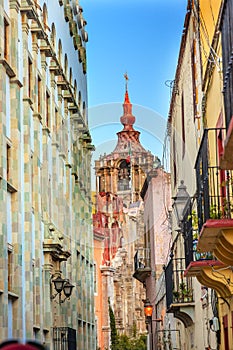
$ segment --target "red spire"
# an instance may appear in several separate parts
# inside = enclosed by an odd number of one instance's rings
[[[126,81],[126,85],[125,90],[126,88],[124,101],[123,108],[124,113],[123,115],[120,119],[121,122],[124,126],[124,130],[132,130],[133,128],[132,126],[135,122],[135,118],[132,114],[132,105],[129,98],[127,85],[128,81],[128,77],[126,73],[124,76]]]
[[[123,159],[125,157],[126,161],[130,162],[130,158],[129,156],[132,150],[132,154],[135,152],[142,153],[146,152],[140,143],[139,138],[140,132],[135,130],[133,126],[135,122],[135,117],[132,113],[132,105],[128,93],[128,77],[125,73],[124,77],[126,81],[123,108],[123,114],[120,119],[120,120],[124,127],[123,130],[117,133],[118,141],[113,153],[122,155]]]
[[[127,89],[125,93],[125,97],[124,104],[128,103],[126,104],[130,104],[130,101]]]

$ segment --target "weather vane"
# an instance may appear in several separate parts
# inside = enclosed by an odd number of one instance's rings
[[[125,81],[126,92],[128,89],[128,83],[129,77],[128,79],[127,71],[124,75]]]

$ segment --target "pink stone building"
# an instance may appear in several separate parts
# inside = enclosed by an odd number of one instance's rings
[[[166,323],[173,321],[166,316],[166,299],[165,295],[164,266],[168,260],[171,242],[171,224],[170,220],[171,204],[170,181],[170,174],[165,171],[160,165],[148,174],[143,186],[141,193],[144,203],[144,246],[137,250],[135,269],[134,276],[145,286],[146,292],[146,297],[153,307],[153,311],[151,319],[149,319],[148,330],[149,335],[150,349],[156,349],[163,330],[166,329]]]
[[[98,332],[98,346],[102,349],[109,349],[111,344],[110,333],[110,327],[108,311],[108,302],[109,300],[114,312],[118,333],[132,335],[135,325],[139,334],[146,332],[142,298],[144,298],[145,290],[143,285],[133,278],[134,268],[134,257],[136,249],[143,244],[144,231],[143,214],[143,204],[140,192],[147,174],[153,169],[154,156],[143,148],[139,140],[140,132],[134,129],[135,118],[132,113],[132,107],[126,86],[123,108],[123,114],[120,119],[124,129],[117,133],[118,139],[115,149],[110,153],[99,158],[95,163],[97,200],[95,213],[93,217],[96,271],[99,278],[98,283],[99,288],[96,297],[96,304],[98,308],[97,324]],[[102,240],[100,243],[98,234],[101,230]]]

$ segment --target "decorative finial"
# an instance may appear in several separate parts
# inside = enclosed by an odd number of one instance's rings
[[[128,89],[128,83],[129,77],[128,79],[127,71],[124,75],[125,80],[125,84],[126,92]]]

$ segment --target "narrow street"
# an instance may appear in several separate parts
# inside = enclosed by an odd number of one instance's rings
[[[1,220],[0,245],[0,349],[8,350],[233,350],[233,172],[233,130],[232,126],[233,94],[232,84],[233,0],[192,0],[142,1],[64,0],[0,0],[1,55],[0,64],[0,126],[0,206]]]

